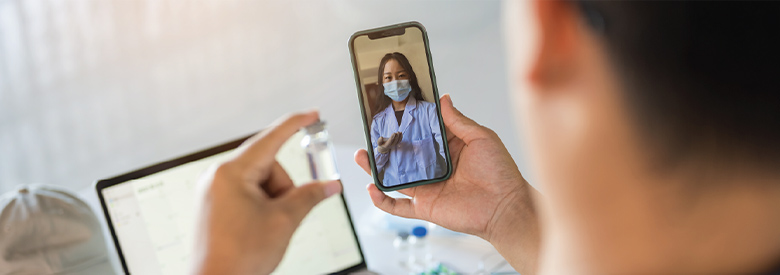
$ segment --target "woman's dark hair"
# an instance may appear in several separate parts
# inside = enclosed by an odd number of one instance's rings
[[[780,5],[776,2],[620,1],[598,1],[581,0],[572,2],[579,10],[583,20],[603,44],[608,57],[620,80],[638,132],[644,137],[650,150],[657,154],[662,164],[676,166],[680,160],[713,161],[730,164],[748,161],[742,164],[768,167],[776,171],[780,162],[780,64],[780,39],[776,39],[780,31]]]
[[[381,59],[378,70],[377,87],[376,108],[373,112],[372,117],[378,114],[391,104],[392,100],[388,96],[384,94],[383,77],[384,70],[386,63],[390,61],[391,59],[397,61],[401,66],[409,75],[409,80],[412,91],[411,91],[409,96],[421,101],[424,100],[416,75],[411,65],[406,57],[402,53],[397,52],[387,54]]]

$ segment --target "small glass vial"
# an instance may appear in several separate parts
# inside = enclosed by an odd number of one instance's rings
[[[335,153],[327,131],[325,121],[318,121],[303,128],[304,136],[301,142],[301,146],[305,151],[311,177],[314,181],[327,181],[340,179],[340,175],[336,164]]]
[[[409,250],[410,245],[409,244],[409,238],[410,234],[407,232],[398,232],[397,236],[393,241],[393,246],[399,259],[399,264],[404,268],[411,272],[412,271],[411,267],[414,262]]]
[[[426,236],[428,235],[427,229],[423,226],[417,226],[412,229],[412,233],[408,240],[410,248],[410,261],[416,270],[417,274],[425,272],[431,268],[433,262]]]

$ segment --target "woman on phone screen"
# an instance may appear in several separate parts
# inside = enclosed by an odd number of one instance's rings
[[[382,84],[377,86],[381,92],[377,98],[377,107],[374,111],[371,127],[371,139],[379,178],[383,186],[393,186],[421,180],[431,179],[443,175],[444,151],[436,104],[424,101],[416,76],[407,58],[401,53],[395,52],[386,54],[380,61],[378,72],[378,78]]]

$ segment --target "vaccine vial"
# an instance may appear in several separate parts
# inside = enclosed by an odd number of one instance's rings
[[[337,168],[334,149],[330,141],[325,122],[318,121],[303,128],[304,136],[301,142],[301,146],[305,151],[310,173],[312,179],[318,181],[327,181],[340,179],[340,175]]]

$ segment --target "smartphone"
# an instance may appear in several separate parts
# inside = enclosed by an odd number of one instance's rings
[[[349,46],[371,168],[375,184],[381,191],[392,191],[447,180],[452,173],[451,159],[447,143],[445,127],[442,118],[439,98],[426,29],[419,22],[408,22],[368,30],[358,31],[349,38]]]

